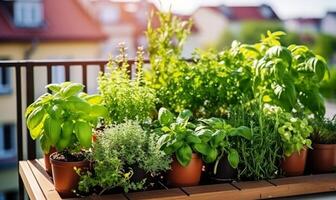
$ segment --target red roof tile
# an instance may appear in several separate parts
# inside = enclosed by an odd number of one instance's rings
[[[0,13],[0,40],[11,41],[39,39],[40,40],[56,41],[63,40],[102,40],[106,38],[99,25],[82,7],[80,3],[76,0],[43,0],[44,10],[44,18],[45,22],[43,26],[39,28],[23,28],[15,27],[11,18],[8,13],[3,10]],[[0,10],[5,8],[0,6]]]
[[[248,20],[279,20],[279,18],[271,7],[267,5],[253,6],[227,6],[224,5],[220,6],[216,6],[204,7],[220,13],[227,17],[231,20],[241,21]],[[262,11],[263,8],[267,9],[265,12],[270,12],[266,14]],[[269,16],[266,15],[269,14]]]

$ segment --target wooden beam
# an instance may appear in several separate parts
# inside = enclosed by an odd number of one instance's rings
[[[19,172],[22,180],[24,184],[26,190],[30,199],[33,200],[46,200],[46,199],[31,169],[26,161],[20,161],[19,164]]]
[[[39,185],[44,187],[41,187],[43,193],[47,200],[61,200],[61,198],[58,192],[56,191],[52,181],[49,175],[48,175],[43,167],[41,167],[40,163],[36,160],[31,160],[33,161],[28,161],[28,165],[29,165]]]

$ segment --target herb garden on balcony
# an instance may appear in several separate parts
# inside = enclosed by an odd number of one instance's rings
[[[32,138],[40,141],[41,147],[45,154],[44,165],[52,180],[56,190],[62,198],[101,195],[125,194],[128,199],[132,199],[132,192],[138,194],[165,189],[173,191],[177,188],[187,195],[178,199],[191,198],[196,185],[200,191],[206,191],[212,186],[217,188],[213,192],[220,196],[208,196],[208,198],[221,199],[220,192],[229,189],[219,189],[223,183],[235,189],[240,188],[247,183],[257,184],[253,191],[238,199],[256,199],[253,195],[258,193],[258,198],[269,198],[277,195],[262,196],[258,191],[258,187],[265,183],[270,185],[259,190],[280,184],[284,177],[300,176],[334,172],[336,165],[336,121],[324,118],[325,111],[324,100],[319,91],[319,85],[325,76],[329,76],[327,64],[324,59],[304,46],[294,44],[287,47],[281,45],[280,38],[286,35],[282,32],[268,32],[261,36],[260,42],[253,44],[244,44],[234,41],[230,49],[219,51],[195,51],[193,60],[186,60],[181,57],[182,48],[191,28],[191,22],[181,21],[170,14],[158,14],[161,26],[154,28],[150,23],[146,34],[149,43],[148,52],[138,49],[135,65],[137,74],[132,77],[126,49],[120,45],[120,55],[110,59],[105,72],[98,76],[99,94],[88,94],[83,92],[84,84],[67,82],[47,85],[49,92],[39,97],[35,102],[28,106],[25,113],[26,123]],[[307,186],[299,193],[286,188],[277,196],[286,196],[317,192],[333,191],[328,184],[335,184],[336,176],[330,175],[310,175],[317,177],[302,182],[314,180],[324,182],[327,189],[317,189],[310,192]],[[147,53],[149,58],[150,68],[145,68],[144,57]],[[177,198],[172,195],[166,199]],[[199,200],[207,197],[198,196]]]

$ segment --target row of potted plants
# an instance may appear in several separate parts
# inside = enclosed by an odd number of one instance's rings
[[[46,169],[53,177],[56,190],[64,197],[83,195],[123,192],[157,188],[162,183],[172,186],[190,186],[212,182],[236,180],[257,180],[274,178],[285,175],[290,176],[302,175],[306,167],[307,151],[312,148],[312,165],[315,173],[332,172],[336,165],[336,143],[336,121],[324,119],[324,102],[318,91],[319,83],[327,73],[327,67],[325,61],[306,47],[293,45],[288,47],[281,46],[279,39],[284,33],[267,33],[260,42],[252,45],[233,42],[231,50],[196,52],[194,62],[189,62],[181,58],[182,47],[190,29],[190,23],[183,22],[168,13],[158,14],[161,24],[158,28],[148,27],[147,36],[149,43],[149,54],[151,69],[144,73],[144,51],[139,47],[136,64],[137,74],[132,80],[128,71],[130,67],[125,48],[120,46],[120,55],[109,61],[107,71],[98,76],[99,94],[89,95],[83,92],[83,85],[69,82],[47,85],[48,93],[44,94],[28,107],[25,114],[28,128],[33,139],[39,139],[45,155]],[[326,147],[318,143],[327,143]]]

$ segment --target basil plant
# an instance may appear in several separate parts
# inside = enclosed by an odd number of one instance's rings
[[[177,118],[168,110],[165,108],[160,108],[158,116],[158,119],[161,126],[161,131],[165,132],[158,140],[159,144],[164,151],[168,155],[175,155],[178,162],[183,166],[187,166],[190,162],[192,157],[192,153],[199,153],[195,147],[196,144],[202,143],[202,141],[196,134],[194,130],[196,126],[188,121],[192,115],[191,111],[187,110],[180,112]]]
[[[202,123],[196,128],[196,134],[203,142],[195,145],[195,149],[202,154],[203,160],[207,163],[211,163],[215,162],[214,174],[216,174],[219,161],[226,153],[230,166],[236,169],[239,163],[239,153],[235,148],[233,139],[239,137],[251,140],[252,136],[252,133],[249,127],[241,126],[236,128],[226,123],[223,119],[217,118],[210,118],[208,119],[204,119],[198,120]]]
[[[65,82],[60,84],[50,84],[45,87],[52,92],[41,96],[26,109],[25,116],[30,135],[34,139],[40,139],[42,150],[47,154],[53,145],[59,151],[66,149],[75,149],[75,144],[79,144],[79,148],[88,148],[91,146],[92,134],[92,129],[96,127],[99,119],[106,116],[107,112],[106,108],[101,105],[102,99],[100,95],[89,95],[82,92],[84,87],[83,85],[78,83]]]

